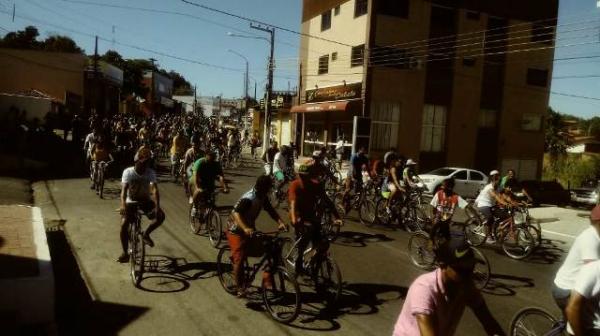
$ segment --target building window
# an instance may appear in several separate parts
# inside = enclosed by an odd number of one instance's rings
[[[371,135],[372,139],[371,146],[371,150],[378,151],[386,151],[391,147],[396,147],[398,142],[400,114],[400,103],[394,102],[379,102],[373,104],[372,113],[372,130]]]
[[[445,139],[446,117],[447,111],[445,106],[433,105],[425,105],[424,109],[423,118],[421,140],[421,151],[426,152],[440,152],[444,151]]]
[[[497,111],[492,109],[482,109],[480,110],[479,119],[479,127],[482,128],[492,128],[496,127],[497,113]]]
[[[409,8],[410,0],[384,0],[379,3],[378,8],[378,14],[387,15],[406,19],[409,18]]]
[[[358,46],[352,47],[351,54],[351,67],[362,66],[363,66],[364,62],[364,44]]]
[[[337,16],[340,14],[340,7],[339,5],[335,7],[334,10],[334,15]]]
[[[329,55],[325,55],[320,57],[319,58],[319,64],[318,73],[319,75],[323,74],[327,74],[328,72]]]
[[[472,67],[475,66],[476,62],[476,58],[474,57],[463,57],[462,61],[463,65],[464,66],[468,67]]]
[[[547,87],[548,83],[548,70],[542,69],[538,69],[528,68],[527,71],[527,84],[529,85],[543,87]]]
[[[355,0],[355,18],[367,14],[368,10],[368,0]]]
[[[542,127],[542,116],[538,114],[534,114],[526,113],[522,115],[521,125],[521,129],[525,131],[540,131]]]
[[[332,61],[336,61],[338,57],[338,53],[337,52],[333,52],[331,55],[331,59]]]
[[[480,21],[480,12],[472,11],[467,11],[466,14],[467,19],[472,20]]]
[[[321,17],[321,31],[323,31],[327,30],[331,28],[331,10],[328,10],[322,14]]]
[[[554,35],[554,26],[548,25],[550,23],[533,23],[531,31],[531,42],[537,42],[551,45],[553,43]]]

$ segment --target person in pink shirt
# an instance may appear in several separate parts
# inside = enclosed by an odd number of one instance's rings
[[[505,335],[502,329],[490,312],[481,294],[475,287],[471,278],[476,261],[471,247],[461,240],[452,240],[438,249],[437,256],[440,267],[429,273],[421,275],[411,284],[401,312],[395,325],[393,336],[450,336],[454,334],[466,307],[469,306],[480,322],[488,335]]]

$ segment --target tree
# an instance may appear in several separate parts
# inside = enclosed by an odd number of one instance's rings
[[[549,108],[549,113],[546,120],[545,135],[545,151],[550,154],[551,157],[555,159],[564,154],[571,143],[571,140],[568,134],[564,129],[563,116]]]
[[[27,26],[24,30],[15,32],[9,32],[0,42],[0,47],[6,48],[23,49],[40,49],[40,42],[37,41],[37,37],[39,36],[39,32],[37,28],[33,26]]]
[[[171,70],[168,74],[169,76],[173,81],[173,89],[174,95],[193,95],[193,90],[191,84],[179,73],[175,71]]]
[[[58,52],[74,53],[78,53],[82,54],[83,50],[70,38],[66,36],[54,35],[47,37],[42,44],[45,51]]]

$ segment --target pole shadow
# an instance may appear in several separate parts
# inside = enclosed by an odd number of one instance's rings
[[[200,279],[207,279],[213,277],[216,271],[216,263],[201,262],[199,263],[189,263],[183,258],[174,258],[162,255],[146,255],[146,260],[144,261],[145,269],[144,275],[138,287],[146,292],[161,293],[171,293],[185,291],[190,287],[189,281]]]
[[[497,296],[512,296],[516,295],[516,289],[521,288],[535,287],[534,279],[523,277],[519,277],[511,275],[493,274],[493,272],[490,276],[490,280],[487,285],[482,291],[484,293]]]

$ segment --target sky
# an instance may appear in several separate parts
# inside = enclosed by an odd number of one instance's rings
[[[182,73],[191,83],[197,85],[199,95],[223,95],[227,97],[243,97],[244,59],[228,50],[234,51],[248,58],[250,70],[250,96],[254,94],[255,81],[259,98],[266,84],[269,43],[259,37],[269,37],[266,33],[250,29],[248,22],[204,10],[177,0],[0,0],[0,33],[22,29],[30,24],[39,28],[42,37],[53,34],[68,35],[90,55],[94,49],[94,34],[100,37],[99,54],[114,48],[126,58],[155,58],[161,67]],[[558,111],[587,118],[600,115],[600,10],[597,6],[597,0],[560,0],[554,71],[551,92],[550,105]],[[302,0],[189,0],[202,4],[294,30],[300,30]],[[299,35],[277,30],[275,38],[275,90],[286,90],[297,86]],[[116,8],[111,6],[126,6],[179,13],[158,13],[136,9]],[[12,23],[12,5],[16,3],[16,17]],[[562,94],[590,97],[598,100],[566,96]],[[229,36],[228,33],[253,37],[249,38]],[[103,6],[91,5],[82,2],[99,3]],[[597,55],[597,58],[580,58]]]

